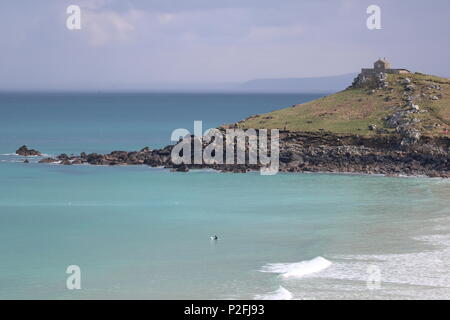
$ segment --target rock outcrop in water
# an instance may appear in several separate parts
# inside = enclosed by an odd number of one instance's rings
[[[38,151],[33,149],[28,149],[26,145],[22,145],[17,151],[16,149],[16,154],[22,156],[39,156],[43,155]]]

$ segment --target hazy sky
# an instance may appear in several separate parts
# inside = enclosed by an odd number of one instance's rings
[[[0,0],[0,89],[61,89],[150,87],[155,83],[180,83],[233,82],[261,78],[305,77],[345,74],[370,66],[377,57],[387,57],[394,66],[450,77],[450,0],[369,0],[117,0]],[[74,3],[81,7],[81,30],[67,30],[66,25],[66,7]],[[366,8],[372,4],[380,5],[382,30],[368,30]]]

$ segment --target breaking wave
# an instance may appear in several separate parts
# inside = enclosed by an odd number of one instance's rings
[[[332,263],[326,259],[322,257],[317,257],[311,260],[294,263],[276,263],[268,264],[262,267],[259,271],[261,272],[274,273],[280,274],[285,278],[301,278],[308,275],[322,271],[329,267]]]
[[[292,293],[283,287],[281,285],[278,290],[266,294],[260,295],[256,295],[254,299],[257,300],[291,300],[293,297]]]

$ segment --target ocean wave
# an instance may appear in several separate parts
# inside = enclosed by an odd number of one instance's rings
[[[36,155],[26,156],[19,155],[15,153],[6,153],[4,154],[0,154],[0,156],[9,156],[25,158],[37,158],[46,157],[50,157],[53,155],[42,153],[44,154],[38,155],[40,156]]]
[[[333,257],[336,261],[331,268],[319,274],[317,278],[351,281],[355,281],[365,283],[369,278],[370,271],[369,267],[374,266],[378,267],[381,273],[381,287],[388,286],[394,290],[396,290],[403,295],[418,298],[437,298],[431,294],[428,296],[426,291],[417,290],[420,287],[426,287],[436,290],[437,297],[448,299],[450,298],[450,275],[448,271],[450,268],[450,233],[416,236],[411,239],[422,242],[432,246],[430,248],[415,252],[407,253],[378,254],[370,255],[342,255]]]
[[[317,273],[328,268],[332,263],[326,259],[322,257],[317,257],[311,260],[294,263],[274,263],[268,264],[262,267],[259,271],[261,272],[274,273],[280,274],[285,278],[301,278],[308,275],[312,274]]]
[[[5,163],[23,163],[23,161],[19,160],[0,160],[0,162]]]
[[[285,287],[280,286],[278,290],[266,294],[258,295],[257,295],[253,298],[256,300],[292,300],[293,296],[291,292],[284,288]]]

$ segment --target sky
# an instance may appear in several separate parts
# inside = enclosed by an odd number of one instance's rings
[[[254,79],[265,78],[317,77],[345,74],[359,71],[363,67],[370,67],[377,58],[386,57],[394,67],[443,76],[450,77],[450,1],[445,0],[267,0],[22,0],[0,0],[0,90],[18,89],[22,90],[35,89],[55,90],[78,89],[142,89],[155,87],[161,84],[213,84],[243,82]],[[81,8],[81,30],[70,30],[66,27],[67,7],[74,4]],[[366,11],[369,5],[378,5],[381,10],[381,30],[368,30],[366,23],[369,16]]]

